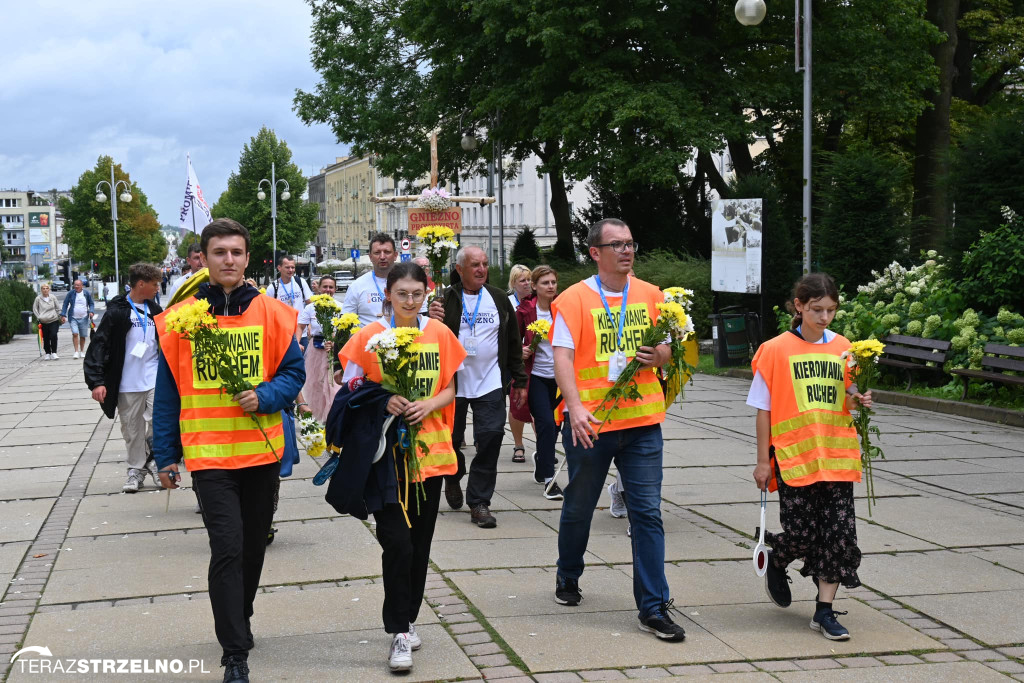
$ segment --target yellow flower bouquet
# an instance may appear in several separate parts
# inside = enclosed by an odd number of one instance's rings
[[[254,386],[247,379],[241,366],[241,357],[230,343],[228,333],[218,327],[217,318],[209,312],[210,303],[206,300],[198,300],[193,303],[170,310],[165,317],[166,330],[177,333],[192,343],[194,357],[215,368],[217,377],[221,383],[220,392],[234,396],[245,391],[253,390]],[[269,439],[257,415],[246,411],[263,435],[267,445],[271,449],[278,461],[281,460]]]
[[[851,342],[851,347],[841,356],[845,361],[860,394],[866,394],[878,378],[878,360],[886,345],[875,339]],[[870,425],[870,417],[874,411],[861,405],[853,419],[853,424],[861,441],[861,456],[870,517],[872,504],[876,502],[873,480],[872,460],[876,458],[886,458],[880,447],[871,443],[871,436],[881,436],[878,427]]]
[[[526,329],[534,333],[534,335],[531,340],[530,350],[535,351],[542,341],[547,338],[550,331],[551,325],[547,320],[542,319],[538,319],[528,324]]]
[[[453,250],[457,249],[459,245],[455,240],[455,234],[453,230],[447,227],[439,225],[421,227],[416,236],[420,243],[424,245],[427,258],[430,264],[431,274],[435,284],[435,290],[431,299],[440,299],[443,293],[442,277],[444,268],[448,265]]]

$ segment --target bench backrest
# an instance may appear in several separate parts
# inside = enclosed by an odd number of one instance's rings
[[[1002,371],[1011,371],[1024,372],[1024,348],[1020,347],[1014,347],[993,343],[985,344],[984,351],[984,356],[981,362],[982,366],[991,368]]]
[[[883,341],[885,345],[885,355],[900,358],[905,358],[929,362],[944,363],[948,352],[951,346],[951,342],[947,341],[900,335],[888,335]]]

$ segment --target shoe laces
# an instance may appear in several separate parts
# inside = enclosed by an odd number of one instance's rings
[[[674,598],[670,598],[667,602],[663,603],[655,613],[655,616],[657,616],[669,623],[674,623],[670,615],[670,610],[674,608]]]
[[[407,654],[411,652],[409,641],[408,634],[399,634],[394,639],[392,650],[393,654]]]
[[[829,610],[822,615],[822,621],[828,620],[829,621],[837,621],[837,616],[847,615],[849,611],[843,611]]]
[[[229,674],[233,678],[238,678],[244,676],[248,676],[249,672],[247,661],[239,658],[229,657],[224,664],[226,669],[225,674]]]

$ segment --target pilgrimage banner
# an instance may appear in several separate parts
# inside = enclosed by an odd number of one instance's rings
[[[191,155],[187,154],[187,174],[184,201],[180,214],[180,228],[193,232],[198,233],[213,220],[211,214],[210,209],[205,199],[200,185],[190,160]]]

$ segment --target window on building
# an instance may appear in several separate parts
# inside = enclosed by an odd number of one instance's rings
[[[524,204],[520,202],[519,209],[520,225],[526,225],[524,209]]]

